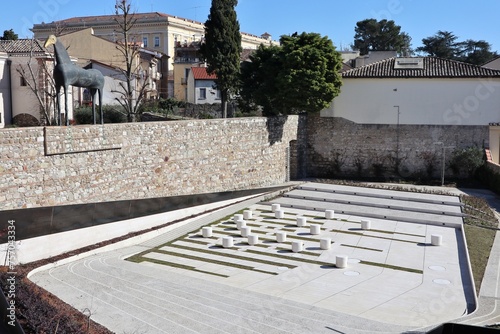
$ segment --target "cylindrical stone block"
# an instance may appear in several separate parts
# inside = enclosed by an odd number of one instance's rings
[[[311,224],[310,227],[310,234],[314,235],[318,235],[320,232],[320,225],[316,224]]]
[[[227,236],[226,236],[222,238],[223,247],[226,248],[234,247],[233,246],[233,237]]]
[[[244,210],[243,214],[243,218],[246,219],[252,219],[252,217],[253,215],[251,210]]]
[[[442,244],[442,235],[433,234],[432,236],[431,234],[431,244],[434,246],[441,246]]]
[[[280,210],[280,204],[272,204],[271,208],[272,210],[272,212],[277,212],[275,211]]]
[[[237,220],[236,223],[237,229],[241,230],[244,227],[246,227],[246,221],[242,219],[243,220]]]
[[[328,219],[334,219],[334,210],[326,210],[325,213],[325,218]]]
[[[259,239],[257,235],[248,235],[248,242],[250,245],[254,245],[258,243],[259,241]]]
[[[299,252],[301,252],[303,249],[303,242],[301,241],[292,241],[292,251],[296,253]]]
[[[331,239],[329,238],[323,238],[321,239],[320,240],[320,248],[324,250],[326,250],[330,249],[331,243]]]
[[[287,233],[283,231],[278,231],[280,232],[276,232],[276,241],[280,243],[286,242],[287,237]]]
[[[202,230],[202,235],[205,239],[206,238],[212,237],[212,227],[203,227]]]
[[[239,220],[243,220],[243,214],[235,214],[233,218],[234,223],[235,222]]]
[[[296,216],[297,226],[300,227],[304,227],[306,225],[307,219],[306,217],[298,216],[297,218]]]
[[[248,237],[248,234],[249,236],[251,232],[251,228],[247,226],[246,227],[242,227],[240,231],[241,232],[241,236],[244,237]]]
[[[275,213],[275,218],[281,219],[284,218],[284,211],[282,210],[276,210]]]
[[[361,220],[361,228],[364,230],[370,230],[371,228],[371,221],[369,220]]]
[[[336,267],[339,268],[346,268],[347,266],[348,260],[348,256],[346,255],[337,255],[336,258]]]

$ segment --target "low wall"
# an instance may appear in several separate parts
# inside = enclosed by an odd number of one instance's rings
[[[42,127],[2,129],[0,137],[0,210],[147,198],[218,192],[270,186],[283,183],[289,176],[290,141],[297,140],[299,116],[273,119],[253,118],[114,124],[61,127]]]
[[[489,136],[488,131],[488,126],[453,126],[431,125],[390,125],[358,124],[342,118],[323,118],[315,116],[307,118],[307,176],[312,177],[368,177],[439,178],[442,170],[443,146],[445,147],[446,177],[452,176],[453,171],[449,168],[449,161],[454,149],[474,146],[481,148],[488,145]]]

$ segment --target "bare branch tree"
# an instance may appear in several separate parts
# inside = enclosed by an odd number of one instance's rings
[[[115,20],[119,28],[118,32],[122,38],[118,40],[116,48],[120,51],[125,61],[125,69],[121,69],[126,81],[119,83],[120,90],[112,91],[120,96],[115,99],[124,108],[129,122],[137,121],[140,111],[139,107],[146,95],[148,84],[147,76],[150,75],[142,69],[140,61],[140,46],[131,32],[137,20],[134,13],[131,13],[131,7],[127,0],[121,0],[115,7],[117,16]]]
[[[36,58],[33,51],[35,40],[32,38],[29,57],[25,65],[19,64],[16,69],[19,74],[26,84],[31,89],[37,100],[40,108],[41,120],[45,125],[55,125],[54,108],[56,96],[55,89],[55,83],[47,64],[47,60]],[[36,68],[33,67],[36,63]]]

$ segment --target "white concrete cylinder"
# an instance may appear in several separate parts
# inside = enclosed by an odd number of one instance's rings
[[[321,234],[320,233],[320,225],[316,224],[311,224],[310,227],[310,234],[315,235]]]
[[[325,218],[328,219],[334,219],[334,210],[326,210],[325,213]]]
[[[246,221],[242,219],[241,220],[237,220],[236,223],[237,229],[241,230],[244,227],[246,227]]]
[[[433,234],[432,236],[431,234],[431,244],[434,246],[441,246],[442,244],[442,235]]]
[[[324,250],[326,250],[330,249],[331,245],[331,238],[321,238],[320,241],[320,248]]]
[[[301,252],[303,249],[303,242],[301,241],[292,241],[292,251],[296,253],[299,252]]]
[[[240,231],[241,231],[241,236],[244,237],[248,237],[248,234],[249,236],[251,232],[251,228],[247,226],[246,227],[242,227]]]
[[[287,233],[283,231],[278,231],[280,232],[276,232],[276,241],[280,243],[286,242],[287,237]]]
[[[277,212],[275,211],[280,210],[280,204],[272,204],[271,208],[272,210],[272,212]]]
[[[247,240],[250,245],[253,245],[258,244],[259,240],[259,239],[257,235],[248,235],[248,240]]]
[[[202,230],[202,235],[204,238],[208,238],[212,237],[212,227],[203,227]]]
[[[336,267],[339,268],[346,268],[347,266],[348,260],[348,256],[346,255],[337,255],[336,258]]]
[[[369,220],[361,220],[361,228],[364,230],[370,230],[371,228],[371,221]]]
[[[253,214],[251,210],[244,210],[243,214],[243,218],[246,219],[252,219]]]
[[[243,220],[243,214],[235,214],[233,218],[234,223],[235,222],[239,220]]]
[[[233,245],[233,237],[227,236],[226,236],[222,238],[223,246],[224,248],[228,248],[233,247],[234,243]]]
[[[284,218],[284,211],[282,210],[276,210],[275,213],[275,218],[281,219]]]
[[[307,219],[306,217],[298,216],[296,218],[298,228],[299,227],[304,227],[306,225]]]

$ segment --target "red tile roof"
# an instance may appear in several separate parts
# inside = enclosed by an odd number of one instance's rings
[[[193,67],[191,68],[192,70],[193,76],[195,80],[216,80],[217,78],[218,77],[214,74],[209,74],[208,75],[206,67]]]
[[[9,54],[26,54],[32,51],[37,54],[44,54],[49,51],[43,47],[43,42],[37,40],[31,39],[19,39],[17,40],[0,40],[0,50]]]
[[[395,68],[396,57],[393,57],[367,65],[352,69],[342,73],[343,78],[479,78],[500,77],[500,70],[496,70],[457,61],[435,57],[423,57],[423,68]]]

